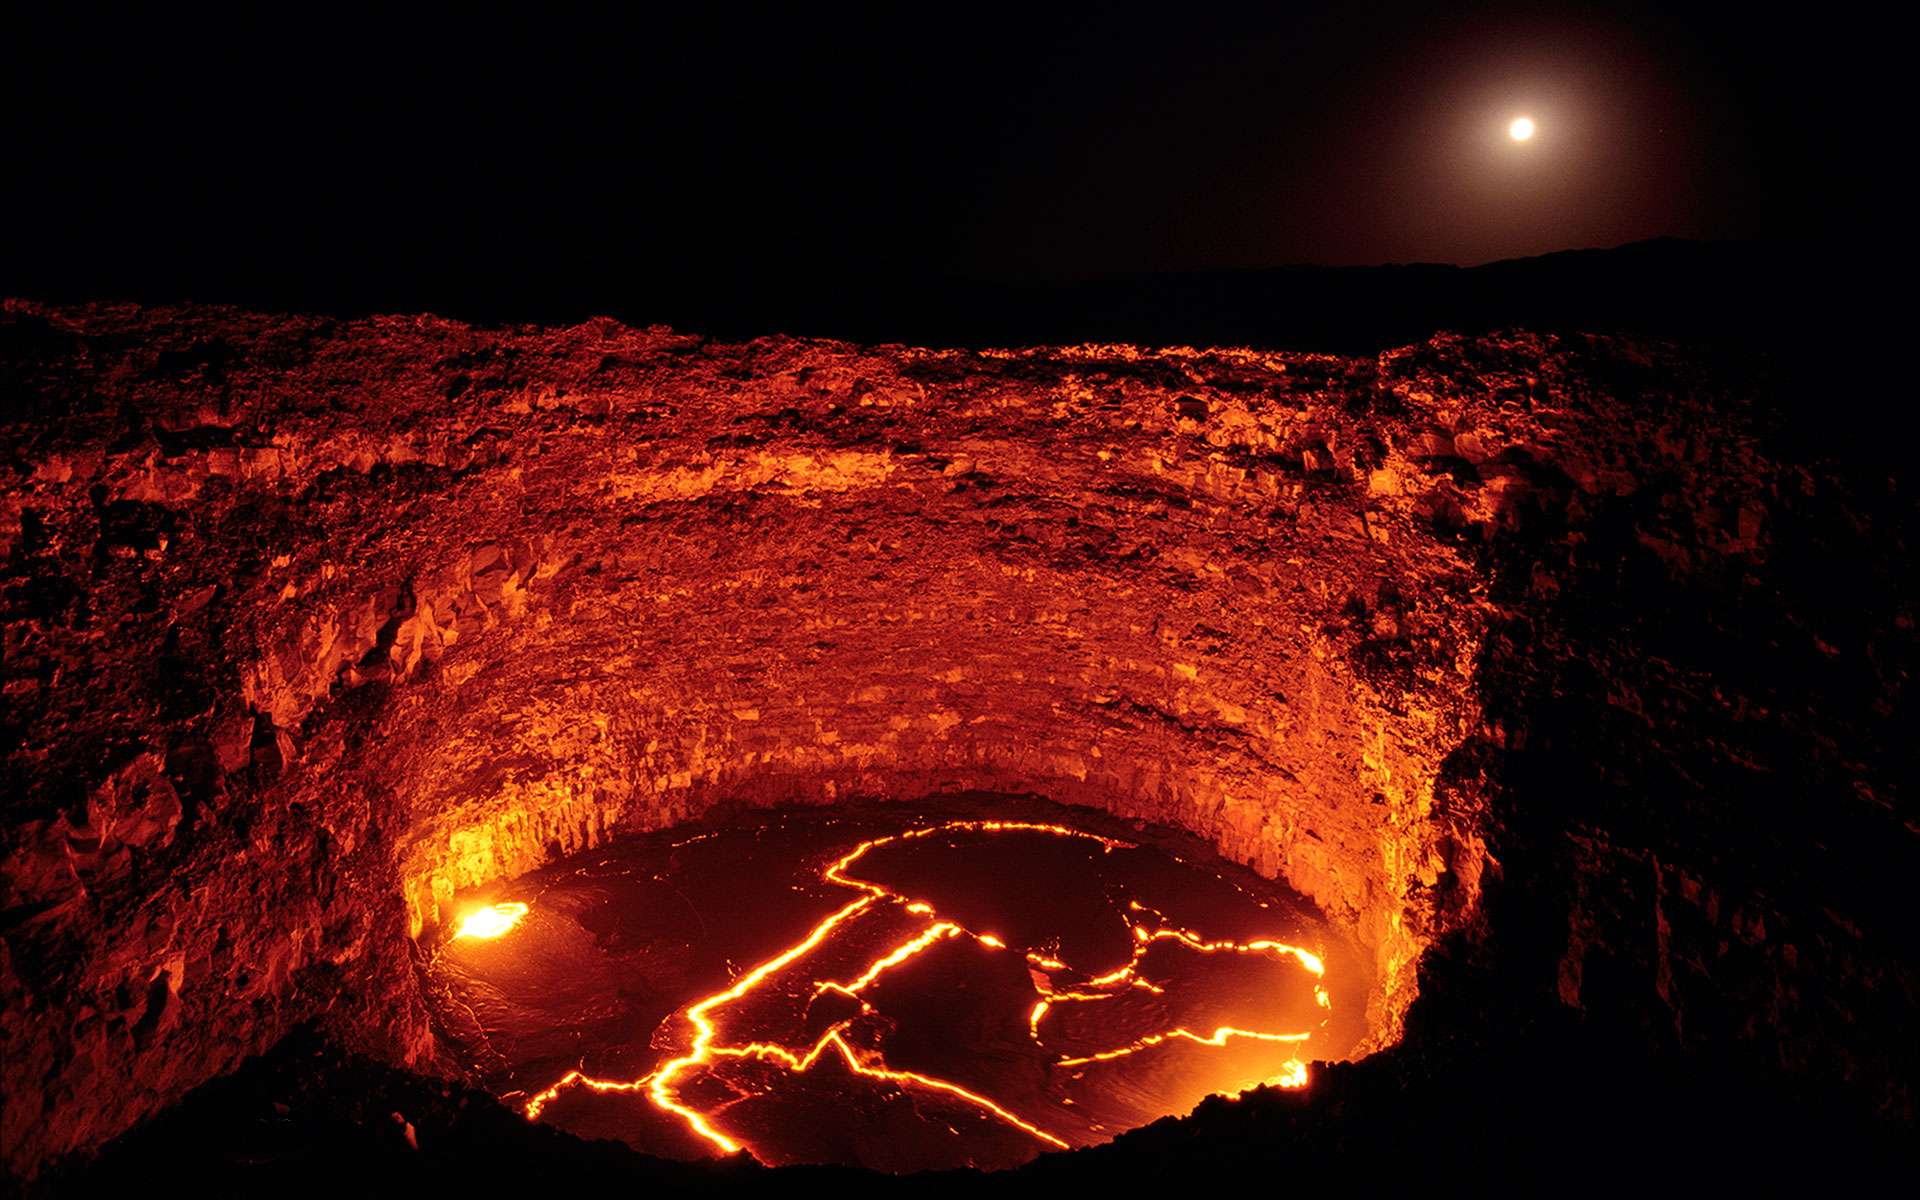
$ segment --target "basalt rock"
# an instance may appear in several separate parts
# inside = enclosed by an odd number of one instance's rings
[[[1916,865],[1905,689],[1915,644],[1903,563],[1914,509],[1898,475],[1869,476],[1798,450],[1771,417],[1768,380],[1696,349],[1599,337],[1444,337],[1372,358],[1111,346],[968,352],[771,339],[736,345],[614,324],[481,330],[427,317],[336,321],[212,309],[54,308],[13,301],[0,319],[0,387],[10,408],[0,472],[6,806],[0,837],[5,1164],[19,1176],[87,1152],[308,1023],[374,1060],[431,1071],[437,1064],[410,952],[451,916],[454,896],[621,833],[682,823],[721,806],[976,790],[1028,792],[1190,830],[1314,900],[1374,955],[1368,1065],[1549,1011],[1679,1053],[1780,1073],[1883,1122],[1911,1123],[1916,958],[1888,884]],[[1448,983],[1422,996],[1422,955]]]

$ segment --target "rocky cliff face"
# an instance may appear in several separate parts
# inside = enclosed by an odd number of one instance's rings
[[[13,302],[0,319],[0,385],[11,408],[0,493],[7,802],[0,834],[5,1163],[18,1174],[100,1143],[307,1021],[390,1063],[432,1065],[409,949],[447,917],[454,895],[620,832],[687,821],[714,806],[977,788],[1026,791],[1186,828],[1311,897],[1376,955],[1370,1049],[1398,1041],[1429,948],[1450,958],[1458,990],[1588,1013],[1678,1045],[1767,1061],[1836,1083],[1869,1109],[1911,1118],[1903,1065],[1870,1028],[1914,1011],[1914,961],[1875,907],[1877,870],[1913,861],[1896,729],[1914,631],[1888,541],[1906,535],[1910,498],[1793,458],[1752,404],[1765,388],[1668,347],[1590,338],[1443,339],[1372,358],[1094,346],[982,354],[783,340],[730,344],[612,324],[486,331],[423,317],[344,322],[214,310],[54,309]],[[1842,865],[1863,845],[1873,856],[1849,883]]]

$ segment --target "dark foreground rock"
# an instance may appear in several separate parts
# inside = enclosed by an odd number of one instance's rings
[[[161,1179],[192,1180],[195,1194],[211,1196],[324,1195],[411,1196],[445,1190],[553,1194],[611,1191],[777,1195],[820,1189],[844,1195],[974,1195],[1274,1189],[1417,1187],[1552,1188],[1580,1193],[1620,1187],[1845,1186],[1898,1177],[1916,1165],[1912,1148],[1763,1079],[1740,1081],[1651,1057],[1639,1044],[1598,1041],[1567,1022],[1470,1049],[1457,1038],[1438,1054],[1391,1051],[1367,1063],[1324,1068],[1311,1094],[1268,1089],[1207,1101],[1188,1119],[1163,1121],[1095,1149],[1048,1156],[1018,1171],[892,1177],[832,1168],[763,1169],[745,1156],[693,1165],[648,1158],[617,1142],[588,1142],[524,1119],[483,1092],[369,1062],[304,1031],[108,1147],[96,1161],[38,1180],[39,1195],[127,1194]],[[408,1144],[394,1113],[415,1132]]]

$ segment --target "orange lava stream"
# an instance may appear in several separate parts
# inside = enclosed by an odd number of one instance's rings
[[[959,926],[942,920],[921,934],[910,940],[875,962],[853,982],[845,984],[828,982],[816,985],[816,991],[835,990],[848,995],[856,996],[886,970],[903,962],[942,938],[951,936],[964,932]]]
[[[646,1076],[630,1081],[596,1079],[574,1069],[524,1103],[524,1114],[532,1120],[565,1089],[577,1085],[601,1092],[645,1092],[654,1105],[681,1118],[690,1129],[725,1153],[738,1153],[744,1145],[709,1123],[708,1115],[681,1102],[674,1083],[687,1071],[722,1058],[750,1058],[777,1063],[796,1073],[807,1072],[830,1046],[838,1052],[848,1069],[859,1075],[950,1095],[977,1107],[1049,1145],[1066,1150],[1068,1143],[986,1097],[946,1080],[889,1068],[878,1053],[859,1051],[841,1036],[851,1020],[837,1022],[803,1053],[774,1043],[718,1044],[710,1013],[745,997],[773,975],[815,950],[843,923],[883,901],[899,904],[908,914],[933,916],[933,906],[846,874],[847,869],[872,850],[888,844],[950,832],[1038,832],[1097,841],[1108,852],[1131,844],[1063,826],[1023,822],[960,820],[864,841],[826,868],[821,878],[865,893],[817,923],[803,939],[744,974],[728,988],[688,1006],[683,1015],[694,1032],[684,1052]],[[1161,992],[1159,986],[1135,976],[1135,969],[1151,941],[1172,937],[1201,952],[1290,953],[1317,977],[1325,973],[1321,960],[1310,952],[1278,942],[1209,942],[1186,930],[1135,928],[1136,947],[1130,964],[1088,983],[1096,988],[1122,983]],[[991,949],[1005,949],[1005,942],[993,934],[973,932],[951,921],[941,920],[878,958],[850,982],[817,982],[814,994],[832,990],[859,1000],[864,1014],[873,1010],[859,994],[883,974],[945,938],[964,935]],[[1310,1034],[1273,1034],[1222,1027],[1208,1038],[1180,1029],[1149,1035],[1128,1046],[1082,1058],[1059,1060],[1062,1066],[1119,1058],[1178,1037],[1218,1047],[1232,1037],[1304,1042]],[[1106,999],[1118,992],[1051,992],[1036,972],[1035,983],[1044,996],[1032,1011],[1030,1025],[1037,1042],[1040,1021],[1055,1002]],[[1279,1086],[1305,1086],[1305,1064],[1293,1059],[1273,1082]],[[1066,969],[1066,963],[1030,952],[1028,962],[1050,969]],[[1315,988],[1324,1008],[1326,993]]]
[[[1212,1035],[1204,1037],[1182,1028],[1145,1036],[1126,1046],[1085,1056],[1056,1059],[1056,1066],[1072,1066],[1113,1060],[1156,1046],[1173,1039],[1179,1038],[1214,1047],[1224,1046],[1230,1037],[1241,1037],[1267,1041],[1297,1043],[1306,1041],[1311,1035],[1307,1033],[1291,1033],[1279,1034],[1245,1030],[1224,1026],[1216,1029]]]
[[[1105,988],[1124,983],[1159,993],[1165,990],[1137,975],[1139,963],[1154,942],[1170,939],[1201,953],[1269,953],[1291,956],[1315,978],[1315,999],[1321,1008],[1331,1007],[1328,994],[1319,982],[1326,970],[1321,956],[1299,947],[1266,938],[1250,942],[1210,941],[1191,931],[1169,928],[1151,929],[1138,924],[1134,927],[1135,947],[1131,960],[1123,967],[1088,981],[1090,987]],[[1274,1042],[1301,1043],[1309,1039],[1310,1033],[1273,1033],[1222,1026],[1206,1037],[1181,1027],[1145,1036],[1127,1045],[1089,1055],[1064,1057],[1055,1061],[1056,1066],[1067,1067],[1115,1060],[1179,1039],[1216,1047],[1235,1037]],[[1030,1012],[1030,1031],[1036,1042],[1040,1040],[1040,1023],[1057,1003],[1106,1000],[1119,995],[1120,991],[1054,992],[1044,976],[1036,973],[1033,978],[1043,997]],[[1286,1089],[1306,1086],[1307,1065],[1299,1059],[1288,1060],[1282,1074],[1267,1082]],[[1028,959],[1038,965],[1054,966],[1056,961],[1032,955]],[[1137,911],[1146,911],[1136,902],[1129,905]]]

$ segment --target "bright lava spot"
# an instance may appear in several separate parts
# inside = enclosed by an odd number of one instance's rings
[[[491,939],[500,937],[511,930],[529,911],[528,904],[517,902],[495,904],[479,909],[467,915],[454,935],[455,939],[468,938]]]
[[[1267,1086],[1290,1089],[1305,1087],[1307,1082],[1307,1068],[1305,1063],[1297,1059],[1288,1062],[1283,1072],[1267,1080]]]
[[[1526,141],[1533,137],[1536,129],[1534,121],[1528,117],[1522,116],[1513,120],[1509,127],[1509,133],[1511,138],[1516,141]]]

